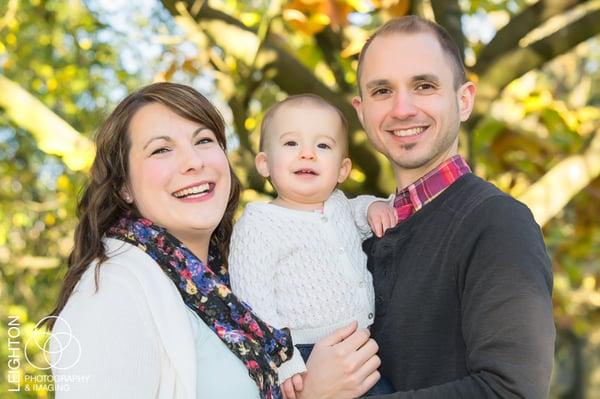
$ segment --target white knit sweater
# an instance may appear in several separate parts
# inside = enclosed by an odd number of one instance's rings
[[[363,195],[349,201],[341,191],[336,190],[325,203],[323,213],[288,209],[277,205],[257,202],[248,204],[244,213],[234,228],[229,259],[229,267],[233,292],[250,305],[256,314],[268,323],[276,327],[290,327],[294,344],[307,344],[314,343],[332,331],[355,320],[359,321],[359,329],[372,324],[374,315],[374,298],[371,275],[366,268],[366,255],[362,252],[361,242],[372,234],[367,219],[367,207],[378,198]],[[292,360],[283,364],[279,374],[281,382],[295,373],[303,371],[304,364],[296,352]]]

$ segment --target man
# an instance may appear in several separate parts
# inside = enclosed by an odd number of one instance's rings
[[[551,304],[552,272],[540,230],[527,207],[471,173],[466,163],[458,154],[458,133],[460,124],[470,116],[475,95],[475,85],[466,79],[459,50],[442,27],[418,17],[409,16],[388,22],[371,37],[361,52],[358,70],[359,94],[353,104],[373,146],[391,161],[398,187],[395,203],[400,222],[381,239],[373,238],[365,243],[376,292],[376,319],[371,333],[378,344],[382,375],[392,382],[396,393],[381,398],[477,398],[502,397],[547,398],[552,366],[555,334]]]

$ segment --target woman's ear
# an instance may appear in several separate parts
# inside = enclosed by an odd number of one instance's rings
[[[346,157],[342,161],[338,177],[338,183],[342,183],[346,180],[350,173],[352,168],[352,163],[350,159]]]
[[[119,192],[120,197],[126,202],[126,203],[131,204],[133,203],[133,199],[130,193],[130,191],[127,187],[123,186]]]
[[[268,161],[268,158],[265,152],[260,152],[256,155],[255,160],[255,164],[256,168],[260,175],[266,178],[270,176]]]

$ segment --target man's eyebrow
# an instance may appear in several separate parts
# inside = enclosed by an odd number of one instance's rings
[[[440,78],[436,75],[432,74],[419,74],[421,75],[416,75],[411,78],[412,83],[413,82],[420,82],[425,81],[429,82],[438,83],[440,82]]]
[[[379,86],[389,85],[389,80],[385,79],[378,79],[370,81],[366,84],[366,88],[369,89]]]

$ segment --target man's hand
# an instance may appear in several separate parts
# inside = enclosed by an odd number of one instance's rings
[[[395,226],[398,222],[397,214],[395,208],[391,206],[385,201],[376,201],[369,205],[367,212],[367,218],[373,232],[378,238],[382,237],[387,229]]]
[[[281,388],[284,398],[285,399],[297,399],[296,393],[303,391],[303,380],[301,374],[294,374],[293,376],[287,379],[281,384]]]
[[[307,363],[307,372],[303,380],[303,392],[296,392],[299,399],[326,399],[333,398],[338,399],[359,397],[370,389],[379,380],[380,375],[377,370],[380,364],[380,358],[376,355],[378,347],[374,340],[370,338],[369,331],[365,329],[357,330],[357,323],[354,322],[348,326],[335,331],[315,344]]]

